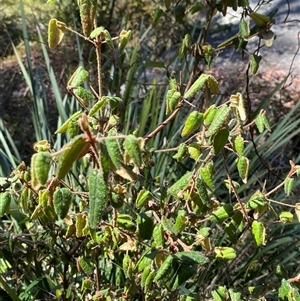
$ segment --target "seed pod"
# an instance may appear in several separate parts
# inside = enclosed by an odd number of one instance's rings
[[[195,111],[193,111],[188,117],[186,121],[182,130],[181,135],[183,137],[185,137],[189,135],[195,131],[198,130],[201,125],[203,121],[203,114],[199,112]]]
[[[75,137],[64,147],[64,151],[59,157],[57,168],[57,178],[60,179],[64,178],[71,168],[73,164],[78,158],[81,153],[85,148],[89,146],[89,143],[87,139],[84,134]]]
[[[53,203],[55,212],[59,218],[63,219],[64,218],[65,218],[69,210],[72,203],[73,197],[73,195],[69,189],[64,187],[65,188],[60,188],[55,191],[53,195]]]
[[[89,185],[89,203],[90,207],[89,214],[89,224],[92,229],[96,229],[98,226],[102,216],[103,210],[107,204],[107,185],[104,178],[103,172],[101,171],[92,170],[89,174],[89,179],[88,177]]]
[[[162,264],[156,274],[153,281],[157,283],[159,286],[163,285],[171,279],[177,271],[179,264],[178,260],[172,255],[171,254],[167,256],[167,257]]]
[[[111,195],[110,202],[113,208],[118,209],[122,207],[124,203],[124,197],[123,197],[120,195],[114,192],[112,192]]]
[[[48,178],[48,174],[50,169],[51,161],[51,155],[48,151],[45,151],[34,154],[33,164],[35,164],[30,168],[34,168],[34,174],[41,185],[44,185],[46,182]]]
[[[226,105],[222,105],[218,110],[212,122],[211,123],[209,128],[205,135],[208,137],[210,137],[216,134],[220,129],[223,125],[229,115],[230,111],[230,108]]]
[[[118,169],[121,165],[122,159],[122,155],[121,153],[119,144],[118,139],[113,138],[111,139],[106,139],[105,142],[106,147],[110,158],[114,166]],[[108,133],[108,137],[112,137],[117,135],[117,132],[115,128],[111,128]]]
[[[137,167],[140,167],[142,164],[142,158],[140,149],[139,142],[136,136],[132,135],[129,135],[125,138],[124,143],[124,147],[128,155],[133,162]]]
[[[195,81],[186,93],[185,93],[183,97],[186,99],[193,97],[195,94],[203,88],[209,76],[209,75],[202,73],[199,78]]]
[[[1,217],[8,213],[9,211],[11,200],[11,196],[10,192],[6,191],[2,193],[0,193],[0,217]]]

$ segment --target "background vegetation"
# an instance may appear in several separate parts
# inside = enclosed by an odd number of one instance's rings
[[[260,14],[261,2],[255,8],[242,1],[209,1],[205,3],[194,1],[166,1],[162,2],[146,1],[103,1],[93,12],[94,1],[77,1],[80,5],[57,1],[20,2],[20,10],[6,0],[1,39],[7,46],[2,54],[9,84],[4,86],[2,107],[6,109],[0,118],[1,236],[0,283],[2,300],[299,300],[299,173],[299,101],[290,110],[274,101],[278,92],[284,93],[289,74],[279,82],[271,79],[261,92],[257,79],[260,61],[259,49],[271,40],[266,34],[272,35],[271,27],[276,19],[276,11]],[[224,15],[237,8],[241,15],[238,32],[219,45],[210,46],[211,36],[220,29],[213,21],[217,13]],[[234,59],[245,58],[243,74],[229,69],[224,71],[214,61],[228,48],[237,50]],[[11,74],[27,85],[14,87]],[[258,43],[254,51],[248,50],[248,39]],[[17,99],[18,109],[8,100],[9,96]],[[20,69],[14,69],[15,57]],[[287,103],[290,95],[283,94]]]

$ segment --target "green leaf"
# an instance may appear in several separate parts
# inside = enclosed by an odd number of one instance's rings
[[[92,170],[89,174],[88,180],[89,188],[89,213],[88,217],[89,221],[89,224],[92,229],[97,229],[101,220],[102,215],[103,211],[107,205],[108,200],[107,195],[107,184],[105,181],[103,171]]]
[[[224,205],[218,208],[214,211],[212,213],[210,216],[210,220],[216,222],[220,222],[232,216],[233,216],[234,213],[233,206],[229,204],[224,204]]]
[[[230,112],[230,108],[226,105],[222,105],[218,110],[214,117],[213,121],[212,121],[208,130],[206,133],[206,137],[210,137],[216,134],[220,129],[223,125],[227,119],[227,116],[228,118]]]
[[[197,130],[198,130],[201,125],[203,121],[203,114],[199,112],[195,111],[193,111],[188,117],[186,121],[182,130],[181,135],[183,137],[185,137],[191,134]]]
[[[245,106],[244,105],[244,101],[241,93],[236,93],[238,94],[232,95],[230,97],[230,108],[236,108],[238,112],[239,116],[242,121],[245,121],[247,117],[246,114]]]
[[[171,194],[173,197],[178,198],[179,198],[179,192],[186,188],[189,183],[191,178],[193,174],[192,172],[188,172],[184,175],[167,190],[168,194]]]
[[[164,231],[163,226],[162,224],[158,224],[154,227],[153,234],[153,241],[152,245],[156,248],[159,248],[164,246]]]
[[[115,128],[113,128],[108,131],[108,136],[106,137],[111,139],[105,139],[105,143],[107,151],[112,162],[117,169],[121,166],[122,160],[122,155],[118,139],[117,139],[113,137],[117,135],[117,132]]]
[[[216,254],[216,259],[221,259],[230,260],[236,258],[236,252],[233,248],[229,247],[215,247],[214,250]]]
[[[55,212],[59,218],[64,219],[68,213],[69,210],[73,200],[73,195],[71,191],[67,188],[63,187],[56,190],[53,195],[53,204]]]
[[[138,139],[136,136],[132,135],[129,135],[125,138],[124,143],[124,148],[126,152],[130,158],[137,167],[140,167],[142,164],[142,159],[141,152]]]
[[[119,55],[122,53],[126,46],[131,36],[131,30],[127,31],[126,30],[122,30],[119,36],[119,46],[118,44],[119,51],[118,49]]]
[[[290,195],[293,189],[294,179],[295,178],[287,177],[284,182],[284,190],[288,197]]]
[[[57,20],[58,19],[52,19],[49,21],[48,30],[48,43],[50,48],[54,48],[59,45],[63,38],[65,32],[66,26],[66,24]]]
[[[188,223],[188,217],[186,215],[186,211],[184,210],[179,210],[177,215],[173,229],[173,230],[175,234],[181,233],[185,228]]]
[[[191,143],[188,147],[188,152],[191,158],[196,161],[198,160],[201,154],[201,144],[196,142]]]
[[[244,183],[247,183],[248,179],[249,165],[249,159],[247,157],[243,156],[242,156],[238,158],[237,167],[239,174],[241,178]]]
[[[233,143],[233,147],[236,152],[239,156],[242,156],[244,151],[244,141],[243,137],[239,135],[235,137]]]
[[[186,99],[193,97],[193,96],[203,88],[209,76],[209,75],[202,73],[199,78],[195,81],[189,89],[184,95],[183,97]]]
[[[73,91],[76,96],[83,101],[83,102],[87,107],[89,103],[89,102],[95,100],[95,97],[93,93],[92,93],[88,90],[82,87],[78,87],[73,90]]]
[[[240,21],[239,26],[240,32],[242,36],[242,37],[244,40],[248,40],[248,39],[250,35],[249,20],[245,20],[243,17]]]
[[[151,216],[151,212],[149,211],[147,212],[143,212],[139,214],[137,218],[138,232],[139,237],[143,240],[147,240],[151,239],[153,231],[154,225],[153,219]]]
[[[156,7],[152,21],[152,25],[154,28],[157,24],[157,23],[163,14],[164,12],[161,8],[157,7]]]
[[[68,85],[69,88],[75,88],[79,86],[88,78],[89,74],[82,66],[79,66],[75,71],[69,80],[67,85]]]
[[[9,212],[10,205],[11,201],[11,195],[9,191],[4,191],[6,192],[0,193],[0,217],[1,217]]]
[[[211,208],[211,201],[209,196],[208,195],[207,189],[204,183],[204,182],[201,177],[197,177],[195,185],[197,190],[200,198],[203,204],[209,208],[210,206]]]
[[[256,220],[254,220],[252,224],[252,234],[255,242],[257,246],[265,245],[266,243],[266,230],[263,224],[263,223],[260,222]]]
[[[210,261],[209,260],[203,253],[202,253],[198,251],[181,251],[183,252],[178,252],[174,255],[185,264],[204,264]]]
[[[293,222],[293,220],[294,218],[292,213],[290,212],[281,212],[279,216],[281,222],[285,223],[292,222]]]
[[[259,68],[259,64],[262,58],[262,57],[263,56],[254,54],[250,56],[250,65],[252,74],[255,75],[257,74]]]
[[[105,31],[104,27],[100,26],[102,27],[98,27],[91,32],[90,34],[90,38],[93,39],[102,34],[103,32],[104,34],[104,29]]]
[[[84,134],[77,136],[70,141],[67,145],[63,147],[62,152],[59,156],[58,160],[57,171],[57,178],[59,179],[63,179],[69,171],[74,163],[82,152],[89,144]]]
[[[186,152],[186,147],[185,143],[181,143],[178,147],[177,153],[172,157],[174,159],[178,161],[176,162],[180,162],[184,159]]]
[[[165,67],[164,62],[160,61],[148,61],[143,65],[146,67],[159,68],[163,68]]]
[[[199,174],[200,172],[201,177],[207,186],[212,190],[216,189],[215,188],[213,181],[213,163],[212,161],[208,161],[204,166],[199,169]]]
[[[63,133],[67,131],[68,129],[68,125],[71,121],[75,121],[79,119],[79,118],[82,114],[82,113],[81,109],[80,111],[75,112],[72,116],[65,121],[56,131],[55,134],[59,133]]]
[[[229,133],[229,132],[228,128],[223,128],[225,129],[222,129],[215,135],[213,144],[214,150],[214,152],[216,156],[221,152],[228,141]]]

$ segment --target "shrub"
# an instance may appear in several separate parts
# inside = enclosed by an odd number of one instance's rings
[[[3,250],[1,285],[13,300],[164,300],[299,300],[297,256],[299,245],[299,204],[291,197],[299,182],[300,167],[291,160],[289,169],[275,171],[269,168],[270,159],[278,158],[278,150],[290,139],[299,133],[299,121],[294,114],[299,104],[272,128],[267,119],[266,108],[269,98],[264,99],[255,110],[250,110],[249,80],[258,70],[260,58],[256,51],[249,56],[246,92],[234,91],[224,102],[220,95],[221,87],[210,69],[215,51],[232,46],[246,53],[247,41],[255,35],[263,39],[261,32],[270,28],[275,11],[266,16],[252,11],[246,2],[209,2],[205,5],[188,1],[176,4],[165,0],[165,7],[156,6],[151,24],[140,39],[132,31],[123,29],[113,37],[105,27],[95,25],[97,1],[78,1],[83,32],[77,32],[56,18],[49,21],[48,38],[50,49],[59,46],[66,32],[70,31],[94,46],[97,75],[93,76],[87,67],[80,65],[69,79],[67,88],[74,101],[68,113],[64,110],[65,103],[57,93],[60,116],[56,132],[59,142],[54,143],[44,137],[35,144],[30,166],[20,163],[1,187],[1,207],[3,239],[6,244]],[[182,42],[170,63],[157,59],[145,50],[163,17],[188,31],[182,37]],[[226,15],[228,8],[243,7],[238,33],[214,49],[206,40],[209,35],[209,25],[217,10]],[[206,28],[195,43],[192,28],[186,24],[198,12],[207,11]],[[158,68],[165,71],[165,77],[141,84],[144,75],[149,78],[149,68]],[[106,45],[107,52],[103,53],[102,45]],[[273,92],[281,88],[282,82]]]

